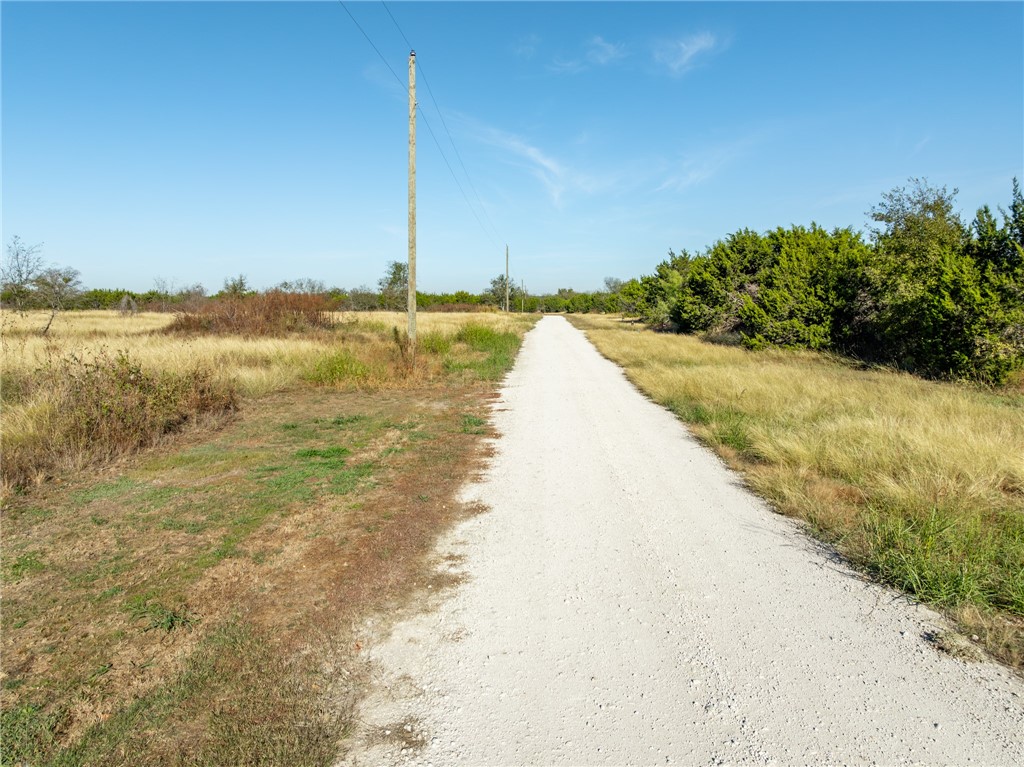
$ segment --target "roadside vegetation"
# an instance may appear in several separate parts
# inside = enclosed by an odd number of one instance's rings
[[[1009,207],[996,214],[984,205],[967,225],[955,210],[955,192],[913,178],[909,187],[891,190],[873,210],[870,241],[850,228],[827,231],[815,225],[783,227],[762,234],[745,229],[735,232],[698,254],[674,253],[651,274],[623,285],[618,294],[619,309],[659,328],[736,340],[748,348],[803,348],[834,352],[933,378],[1001,384],[1024,376],[1024,195],[1015,179]]]
[[[653,399],[673,411],[700,438],[742,473],[751,487],[783,513],[806,521],[811,530],[872,576],[946,612],[987,651],[1014,668],[1024,668],[1024,392],[1019,388],[992,389],[932,381],[893,371],[869,370],[845,360],[807,351],[781,350],[754,351],[688,336],[653,332],[638,323],[593,316],[571,318],[607,357],[623,367],[630,379]]]
[[[344,751],[354,696],[365,670],[361,645],[399,611],[447,585],[426,562],[435,538],[448,524],[473,512],[456,501],[456,491],[479,465],[488,396],[511,365],[530,320],[495,313],[421,315],[416,354],[403,334],[404,314],[315,312],[320,322],[297,321],[309,299],[294,301],[233,296],[234,308],[197,301],[192,316],[135,312],[60,312],[42,337],[38,313],[7,313],[3,319],[3,543],[0,555],[2,585],[2,765],[331,764]]]

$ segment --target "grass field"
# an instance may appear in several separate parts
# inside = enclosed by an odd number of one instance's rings
[[[895,372],[862,369],[812,353],[784,351],[752,352],[684,336],[652,332],[634,324],[603,317],[575,316],[571,318],[607,357],[623,367],[630,379],[653,399],[672,410],[702,440],[743,473],[750,486],[783,513],[806,520],[813,531],[875,577],[946,611],[989,652],[1019,670],[1024,664],[1024,394],[1018,389],[996,391],[924,380]]]
[[[160,404],[189,371],[204,371],[203,385],[233,395],[233,407],[159,432],[131,447],[51,460],[55,445],[24,455],[45,465],[27,485],[7,484],[2,511],[2,764],[45,765],[251,764],[329,765],[344,751],[354,693],[366,668],[359,654],[364,637],[445,585],[426,562],[436,536],[450,523],[474,512],[459,505],[455,492],[479,466],[488,401],[532,320],[494,315],[420,315],[420,346],[414,364],[394,327],[404,328],[404,315],[341,316],[335,329],[279,339],[165,335],[166,316],[86,312],[59,316],[47,341],[33,333],[36,317],[4,320],[4,457],[39,438],[96,433],[52,430],[80,424],[97,388],[103,415]],[[71,358],[93,366],[84,386],[69,391],[58,379]],[[154,400],[136,398],[141,380],[153,383]],[[62,420],[53,415],[55,407],[79,414]],[[117,367],[122,352],[133,365]],[[123,377],[102,378],[108,367]]]

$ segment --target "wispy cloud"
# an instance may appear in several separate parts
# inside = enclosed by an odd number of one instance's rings
[[[708,181],[748,152],[758,140],[754,137],[744,137],[731,142],[705,148],[701,150],[683,153],[677,161],[671,164],[665,177],[655,191],[681,191]]]
[[[931,137],[930,135],[925,135],[922,139],[915,144],[910,153],[910,157],[916,156],[918,154],[930,143]]]
[[[624,44],[618,44],[607,42],[600,36],[596,36],[589,41],[587,55],[586,53],[587,60],[596,65],[603,66],[611,63],[622,58],[626,55],[626,49]]]
[[[569,175],[566,167],[560,162],[520,137],[495,128],[486,128],[480,136],[485,142],[508,152],[525,162],[527,169],[541,183],[556,206],[561,204]]]
[[[548,65],[548,69],[553,72],[560,74],[577,74],[589,68],[581,59],[570,59],[556,58]]]
[[[540,45],[541,39],[538,35],[534,33],[520,38],[513,43],[511,47],[512,52],[517,56],[528,59],[533,57]]]
[[[655,60],[667,67],[673,76],[680,76],[691,70],[696,64],[697,59],[719,47],[719,40],[709,32],[703,32],[682,39],[660,44],[655,47],[654,54]]]
[[[625,43],[613,43],[606,40],[601,36],[596,36],[585,42],[585,49],[580,56],[573,58],[556,57],[548,66],[549,70],[561,74],[577,74],[593,67],[600,67],[607,66],[626,57],[628,52]]]
[[[479,142],[495,148],[506,155],[506,162],[524,169],[541,184],[554,207],[561,207],[568,197],[573,194],[592,195],[602,193],[614,187],[620,182],[616,174],[597,174],[579,171],[522,136],[484,124],[466,115],[458,115],[457,119],[467,128],[470,135]]]

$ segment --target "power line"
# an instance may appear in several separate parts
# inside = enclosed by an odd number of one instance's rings
[[[337,0],[344,9],[350,18],[374,50],[402,88],[408,93],[408,87],[397,74],[366,32],[358,22],[348,8],[343,0]]]
[[[469,185],[494,234],[501,240],[499,232],[491,219],[470,175],[449,129],[430,85],[429,79],[421,62],[417,62],[429,95],[442,124]],[[411,50],[413,47],[384,0],[380,0],[382,5],[396,28]]]
[[[425,113],[417,101],[416,108],[421,116],[444,162],[471,212],[484,233],[496,248],[500,247],[490,232],[486,228],[469,199],[462,185],[454,171]],[[408,93],[409,88],[397,74],[367,33],[355,18],[343,0],[337,0],[391,73],[402,88]],[[385,4],[385,9],[405,41],[411,49],[413,48]],[[433,95],[424,73],[424,79],[433,100]],[[472,187],[472,182],[467,171],[466,177]],[[487,217],[487,212],[481,202],[481,207]],[[438,108],[438,113],[444,123],[443,116]],[[458,155],[458,152],[453,140],[452,145]],[[491,222],[492,229],[497,233],[498,232]],[[434,100],[435,108],[437,107],[436,100]]]
[[[454,172],[450,163],[441,146],[425,113],[420,108],[418,110],[431,136],[440,153],[443,160],[471,212],[484,233],[496,248],[500,247],[486,228],[476,212],[464,190],[463,186]]]

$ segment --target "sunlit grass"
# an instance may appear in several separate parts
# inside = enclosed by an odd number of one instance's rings
[[[308,384],[364,390],[397,389],[450,380],[490,380],[503,374],[512,360],[523,332],[535,319],[491,313],[419,315],[416,354],[410,349],[406,335],[407,317],[402,313],[340,313],[333,315],[334,327],[281,336],[165,333],[174,315],[151,313],[123,316],[116,312],[88,311],[59,314],[45,338],[39,332],[46,320],[42,313],[0,314],[0,360],[2,364],[0,391],[4,408],[0,437],[7,446],[50,445],[50,457],[36,474],[45,477],[55,465],[80,466],[87,462],[83,454],[54,457],[53,450],[66,452],[54,430],[55,421],[70,421],[63,380],[71,369],[82,373],[101,360],[112,360],[122,354],[147,374],[174,376],[199,372],[219,387],[249,398]],[[26,469],[18,471],[19,478],[34,473]]]
[[[1016,390],[993,391],[954,384],[931,382],[896,372],[860,369],[848,363],[807,352],[775,351],[756,352],[704,342],[694,337],[656,333],[607,318],[574,318],[604,355],[621,365],[636,385],[687,422],[694,433],[744,472],[750,485],[784,513],[807,520],[820,535],[836,543],[847,556],[882,579],[961,616],[1002,615],[999,632],[986,622],[976,623],[991,637],[989,648],[1015,665],[1024,661],[1024,535],[1024,397]]]

